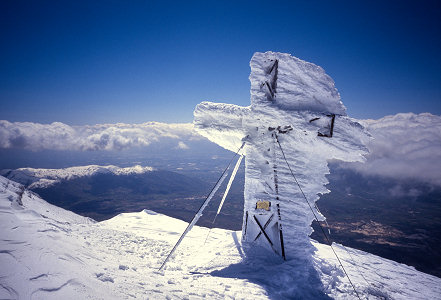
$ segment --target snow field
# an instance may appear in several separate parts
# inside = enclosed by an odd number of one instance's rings
[[[186,222],[145,210],[141,212],[121,214],[109,220],[98,223],[51,205],[12,181],[0,176],[0,299],[197,299],[201,298],[220,299],[326,299],[330,297],[338,299],[354,299],[354,294],[328,246],[313,242],[313,264],[308,260],[291,260],[284,262],[274,254],[265,250],[246,253],[242,247],[240,232],[218,229],[213,229],[205,245],[204,241],[208,232],[207,228],[195,226],[182,243],[163,271],[157,271],[160,265],[186,227]],[[441,299],[441,279],[417,271],[413,268],[360,251],[348,248],[353,260],[339,244],[334,246],[363,299]],[[369,286],[360,274],[370,281]],[[22,206],[18,203],[22,192]]]

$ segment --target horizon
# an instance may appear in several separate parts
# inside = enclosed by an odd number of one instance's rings
[[[107,3],[100,2],[58,3],[50,1],[36,3],[24,2],[1,2],[2,25],[5,29],[0,36],[3,45],[0,58],[0,100],[2,104],[0,119],[12,122],[31,122],[47,124],[57,122],[72,125],[160,122],[169,123],[191,123],[194,106],[202,101],[224,102],[245,106],[250,104],[249,62],[254,52],[261,51],[285,52],[320,66],[332,77],[350,116],[359,119],[374,119],[406,112],[441,114],[441,30],[441,6],[438,1],[400,2],[400,6],[381,2],[356,3],[345,1],[331,4],[324,1],[312,3],[295,3],[280,1],[271,5],[267,2],[248,2],[220,4],[200,2],[184,3],[156,3],[136,2],[128,5],[119,2]]]
[[[0,266],[0,298],[106,299],[143,298],[305,298],[309,299],[374,298],[433,299],[441,295],[441,1],[318,1],[165,1],[39,1],[19,0],[0,2],[0,164]]]
[[[286,52],[322,67],[334,81],[349,116],[369,124],[376,120],[384,123],[371,128],[378,141],[371,144],[373,165],[364,171],[399,176],[403,173],[438,183],[437,166],[430,161],[439,156],[434,130],[440,126],[441,112],[441,72],[441,53],[441,19],[441,4],[427,0],[421,6],[407,1],[398,8],[390,3],[376,11],[377,3],[330,3],[296,4],[280,1],[273,5],[221,4],[213,3],[177,5],[137,2],[128,5],[118,2],[75,2],[61,5],[52,1],[36,3],[24,2],[2,2],[0,12],[6,30],[0,33],[0,40],[5,46],[0,51],[0,97],[2,108],[0,115],[0,148],[3,158],[0,162],[1,167],[56,166],[70,166],[80,163],[115,161],[127,165],[135,157],[144,159],[165,153],[196,158],[206,150],[215,152],[220,150],[203,141],[192,129],[193,111],[198,103],[208,100],[250,106],[250,59],[254,52],[270,50]],[[395,163],[398,145],[419,151],[403,150],[403,159],[414,158],[420,166],[416,168],[409,163]],[[386,156],[388,164],[381,161]]]

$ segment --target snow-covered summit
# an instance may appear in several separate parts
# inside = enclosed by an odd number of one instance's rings
[[[92,176],[98,174],[130,175],[133,174],[141,174],[153,171],[153,167],[145,166],[145,167],[138,165],[123,168],[112,165],[105,166],[93,165],[89,165],[87,166],[78,166],[60,169],[20,168],[15,170],[7,169],[0,171],[0,175],[1,175],[25,185],[29,188],[44,188],[62,181],[70,180],[81,177]]]
[[[339,266],[329,246],[313,242],[314,252],[312,265],[302,260],[292,260],[282,263],[267,256],[247,258],[242,247],[240,232],[218,229],[212,229],[208,240],[204,243],[209,229],[197,226],[190,232],[164,271],[157,272],[161,263],[186,226],[185,222],[146,210],[136,213],[126,213],[98,223],[47,203],[21,185],[0,176],[0,299],[206,299],[330,299],[355,299],[355,294]],[[417,271],[413,268],[371,254],[333,244],[362,299],[441,299],[441,279]]]

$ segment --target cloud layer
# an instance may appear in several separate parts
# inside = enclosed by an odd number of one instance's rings
[[[173,149],[187,150],[191,141],[206,140],[193,130],[193,124],[170,124],[154,122],[139,124],[105,124],[89,126],[71,126],[58,122],[50,124],[42,124],[27,122],[16,122],[0,121],[0,148],[13,148],[33,150],[75,150],[79,151],[108,150],[120,150],[155,144],[159,145],[170,144]],[[358,163],[343,164],[344,167],[352,168],[364,174],[385,176],[401,179],[413,178],[441,186],[441,116],[434,115],[427,113],[419,114],[408,113],[389,116],[376,120],[364,120],[359,122],[364,124],[372,134],[373,138],[368,145],[370,152],[366,163],[362,164]]]
[[[387,116],[378,120],[365,120],[360,122],[367,127],[373,138],[368,145],[370,152],[366,163],[362,164],[344,164],[355,169],[362,173],[370,175],[378,175],[396,178],[409,179],[414,178],[426,182],[441,185],[441,116],[433,115],[429,113],[416,114],[410,113],[402,113],[392,116]]]
[[[196,140],[204,139],[193,131],[193,124],[170,124],[154,122],[139,124],[101,124],[90,126],[70,126],[59,122],[55,122],[50,124],[43,124],[27,122],[9,122],[4,120],[0,120],[0,148],[15,148],[33,150],[77,150],[81,151],[100,150],[120,150],[140,146],[147,146],[151,144],[163,141],[167,139],[176,141],[177,148],[184,149],[188,146],[182,141]]]

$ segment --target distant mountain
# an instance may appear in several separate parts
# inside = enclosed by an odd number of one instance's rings
[[[98,220],[104,220],[123,212],[138,211],[147,208],[167,212],[173,215],[177,212],[181,215],[191,215],[199,204],[208,189],[208,183],[196,178],[174,172],[154,169],[150,167],[137,166],[125,168],[121,168],[114,166],[97,166],[93,165],[60,169],[38,169],[24,168],[16,170],[5,170],[1,172],[10,179],[14,179],[23,184],[45,198],[51,203],[85,216]]]
[[[59,169],[44,169],[22,168],[14,170],[7,169],[0,172],[3,176],[23,184],[46,199],[53,204],[99,221],[108,219],[120,213],[138,211],[144,209],[151,209],[178,218],[189,221],[207,196],[213,183],[217,180],[219,164],[225,163],[213,160],[203,161],[196,165],[192,163],[182,163],[182,167],[178,168],[178,172],[157,169],[150,167],[142,167],[138,165],[131,167],[121,168],[114,166],[99,166],[95,165],[74,167]],[[228,205],[223,210],[216,223],[212,224],[216,204],[220,201],[221,193],[217,194],[199,223],[205,226],[219,226],[231,229],[240,229],[243,210],[243,166],[232,187],[227,201]]]
[[[0,175],[4,176],[10,179],[25,185],[30,189],[39,188],[46,188],[59,182],[71,180],[82,177],[91,176],[99,174],[129,175],[134,174],[141,174],[153,171],[153,167],[143,167],[139,165],[136,165],[132,167],[121,168],[113,165],[102,166],[96,165],[89,165],[87,166],[79,166],[59,169],[25,168],[20,168],[15,170],[7,169],[0,171]]]

